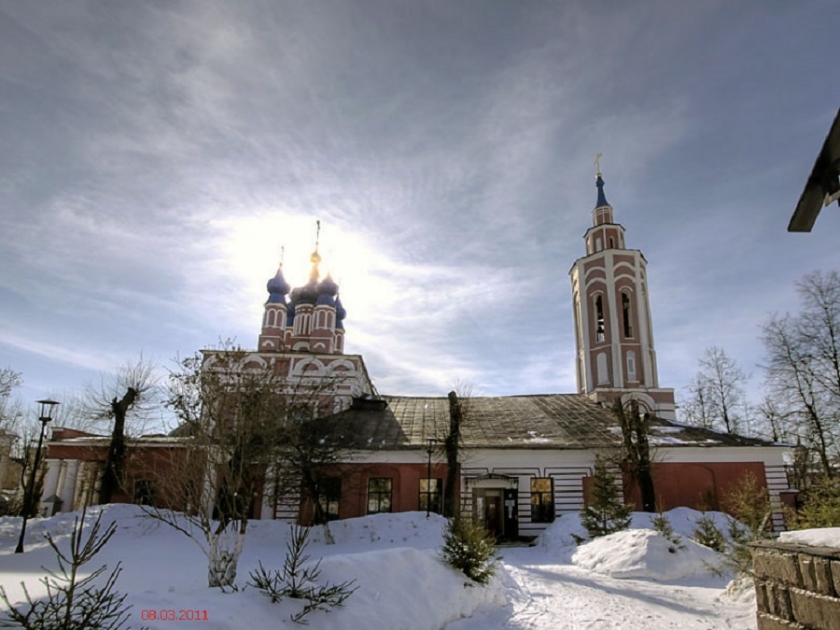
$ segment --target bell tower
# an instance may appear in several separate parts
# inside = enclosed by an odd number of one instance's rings
[[[570,270],[576,343],[576,371],[578,391],[598,402],[610,403],[617,398],[625,400],[634,398],[653,415],[667,419],[676,419],[673,389],[661,389],[659,385],[648,294],[646,260],[640,251],[626,248],[624,227],[614,221],[613,207],[607,201],[604,190],[605,185],[599,166],[600,153],[595,161],[598,168],[596,177],[597,199],[592,215],[592,225],[584,235],[586,255],[576,261]]]

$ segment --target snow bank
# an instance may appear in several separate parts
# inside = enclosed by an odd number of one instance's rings
[[[579,513],[564,514],[561,518],[555,520],[539,537],[537,544],[549,552],[561,555],[573,552],[577,544],[573,536],[577,536],[585,540],[588,539],[588,533],[581,523]],[[704,513],[687,507],[678,507],[664,513],[668,519],[675,533],[685,539],[693,539],[697,520],[703,516],[711,518],[719,530],[726,536],[729,518],[725,513],[709,511]],[[634,511],[629,529],[633,530],[642,529],[653,529],[652,522],[656,514]]]
[[[398,548],[327,557],[322,564],[322,576],[335,582],[353,576],[361,586],[339,613],[325,616],[319,628],[341,629],[356,628],[391,630],[395,628],[406,630],[442,629],[447,623],[469,616],[481,605],[491,604],[501,606],[507,602],[499,580],[495,579],[486,587],[475,587],[461,574],[444,563],[436,550]]]
[[[580,546],[572,557],[572,562],[579,567],[616,578],[646,578],[661,581],[666,581],[691,577],[707,576],[709,572],[706,564],[717,564],[720,560],[720,554],[691,540],[683,538],[681,542],[685,549],[676,549],[672,543],[655,531],[648,529],[632,529],[597,538]]]
[[[723,512],[713,511],[702,512],[686,507],[678,507],[664,513],[668,519],[675,533],[685,538],[693,538],[697,521],[704,516],[711,519],[719,530],[728,538],[728,525],[730,517]],[[631,524],[630,529],[653,529],[652,521],[657,515],[653,513],[635,512]]]
[[[506,604],[505,570],[486,587],[476,587],[441,559],[439,549],[446,520],[436,515],[427,520],[423,512],[378,515],[330,523],[330,529],[337,544],[325,544],[323,528],[313,528],[308,554],[313,562],[321,559],[321,580],[335,583],[354,580],[359,588],[342,606],[330,612],[317,611],[306,617],[312,630],[363,628],[367,630],[437,630],[458,619],[472,615],[476,608]],[[238,571],[239,592],[225,593],[207,587],[207,561],[196,544],[164,524],[145,518],[141,508],[125,504],[90,508],[84,521],[88,528],[101,511],[103,527],[115,521],[118,532],[89,566],[93,568],[122,562],[123,571],[117,582],[117,590],[128,594],[126,602],[132,606],[130,621],[132,627],[148,626],[151,630],[170,629],[176,625],[171,620],[147,619],[151,610],[176,615],[181,611],[200,611],[206,620],[198,624],[205,630],[301,628],[288,617],[302,608],[304,602],[286,599],[276,605],[254,588],[245,586],[259,561],[268,569],[281,569],[289,533],[289,523],[277,521],[251,521]],[[13,601],[22,598],[21,582],[25,582],[33,597],[42,597],[44,589],[37,579],[45,574],[42,567],[55,568],[55,557],[43,538],[47,531],[64,547],[78,513],[63,513],[51,518],[28,521],[26,554],[13,554],[21,524],[18,518],[0,517],[0,579]]]
[[[564,515],[549,526],[539,538],[538,545],[551,556],[589,570],[619,578],[637,577],[665,581],[693,577],[707,576],[709,572],[707,564],[719,565],[721,559],[719,554],[693,541],[697,521],[705,513],[681,506],[665,513],[676,535],[680,536],[684,549],[671,553],[668,549],[674,545],[654,531],[652,522],[656,514],[639,512],[633,513],[629,530],[586,542],[578,548],[574,536],[587,539],[588,535],[577,513]],[[726,535],[729,517],[721,512],[706,512],[705,516],[711,518],[717,527]]]
[[[576,546],[575,536],[584,539],[588,538],[588,533],[581,523],[579,515],[575,514],[566,514],[557,519],[546,528],[539,537],[536,544],[549,552],[555,554],[571,553]]]
[[[811,529],[782,532],[779,537],[779,542],[788,543],[794,543],[815,546],[823,546],[827,547],[840,548],[840,528],[820,528],[816,529]]]
[[[369,516],[332,522],[329,526],[330,531],[336,544],[346,546],[393,546],[421,548],[438,548],[442,543],[447,520],[439,515],[433,514],[427,519],[424,512],[404,512],[400,513],[377,514]]]

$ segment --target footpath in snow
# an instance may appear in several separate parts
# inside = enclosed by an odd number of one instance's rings
[[[359,588],[342,607],[330,612],[316,612],[307,617],[311,630],[365,629],[370,630],[622,629],[626,630],[755,628],[755,604],[751,587],[732,594],[725,590],[727,580],[709,575],[703,563],[716,561],[715,553],[688,540],[698,513],[681,508],[668,513],[675,530],[684,536],[685,548],[672,553],[668,542],[650,529],[649,515],[636,514],[633,529],[577,546],[570,535],[583,533],[576,515],[556,520],[534,547],[504,548],[498,574],[487,588],[473,585],[441,560],[439,550],[446,521],[437,515],[427,519],[423,513],[384,514],[332,523],[329,527],[336,544],[326,544],[322,528],[314,528],[308,552],[314,561],[322,557],[322,578],[334,583],[354,579]],[[301,628],[289,619],[302,603],[287,599],[276,605],[251,586],[230,594],[206,587],[207,564],[199,548],[182,534],[145,517],[136,506],[116,505],[92,509],[86,517],[90,523],[101,509],[104,523],[117,522],[118,532],[93,562],[90,570],[122,561],[123,571],[116,585],[132,606],[130,627],[145,625],[151,629],[198,628],[205,630]],[[30,521],[25,554],[13,554],[21,519],[0,517],[0,582],[13,600],[22,598],[21,580],[37,598],[45,591],[37,579],[57,564],[43,536],[47,532],[66,546],[76,512]],[[236,581],[241,588],[259,561],[268,568],[281,568],[289,535],[288,525],[275,521],[251,522]],[[206,610],[206,621],[146,620],[148,611]]]

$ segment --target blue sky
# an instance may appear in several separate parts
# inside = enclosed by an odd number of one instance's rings
[[[769,313],[797,309],[794,282],[809,271],[838,269],[838,208],[825,209],[809,236],[784,231],[838,106],[836,30],[840,9],[836,2],[588,2],[367,0],[281,1],[23,2],[0,0],[0,365],[24,373],[23,401],[69,395],[141,353],[167,367],[173,358],[230,338],[255,348],[268,281],[284,245],[288,281],[302,284],[317,219],[321,219],[324,264],[340,282],[347,315],[346,351],[363,354],[376,386],[385,394],[444,395],[458,378],[485,395],[574,392],[572,317],[568,270],[581,254],[595,199],[593,157],[600,151],[607,194],[630,245],[646,255],[661,385],[682,392],[706,346],[721,346],[753,376],[753,391],[760,390],[762,349],[758,336]]]

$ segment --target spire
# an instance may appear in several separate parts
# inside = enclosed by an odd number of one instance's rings
[[[602,155],[601,153],[597,153],[594,163],[596,167],[596,186],[598,190],[597,202],[595,207],[598,208],[610,205],[606,199],[603,188],[604,188],[604,182],[600,168],[600,159]]]
[[[596,181],[596,186],[598,189],[598,193],[596,205],[596,208],[602,207],[610,205],[606,199],[604,191],[604,181],[599,172]]]
[[[318,251],[320,235],[320,220],[316,220],[316,231],[315,248],[310,257],[310,260],[312,264],[312,268],[310,274],[310,281],[317,281],[320,276],[320,272],[318,266],[321,261],[321,257]]]

